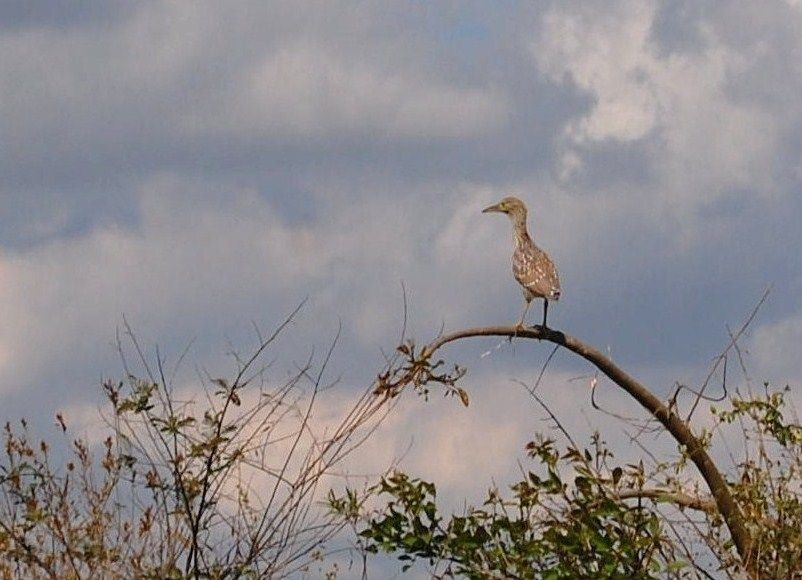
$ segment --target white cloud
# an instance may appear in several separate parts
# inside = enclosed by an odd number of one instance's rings
[[[107,226],[70,240],[57,240],[33,250],[0,256],[4,282],[0,288],[0,309],[4,323],[0,333],[0,346],[14,366],[7,365],[1,377],[4,390],[40,378],[62,366],[81,361],[86,363],[107,350],[115,326],[124,312],[159,334],[168,330],[176,320],[192,317],[199,326],[229,312],[239,302],[278,296],[321,274],[330,255],[319,238],[303,227],[291,228],[283,224],[267,204],[252,193],[239,191],[218,207],[193,203],[192,196],[171,178],[162,178],[147,185],[142,204],[142,225],[138,229]],[[189,330],[186,340],[196,331]]]
[[[415,204],[398,205],[387,199],[366,196],[352,206],[327,207],[319,220],[290,224],[278,215],[273,205],[254,192],[162,174],[143,185],[140,195],[140,223],[134,226],[104,225],[69,239],[56,239],[26,250],[0,254],[0,315],[5,322],[0,330],[0,352],[5,360],[0,381],[6,391],[48,376],[64,366],[84,367],[88,383],[110,368],[90,369],[101,359],[107,361],[114,329],[123,314],[156,338],[167,333],[188,340],[208,324],[216,328],[225,320],[241,319],[243,304],[248,304],[246,316],[254,316],[254,309],[274,317],[277,304],[290,305],[309,295],[314,313],[325,313],[325,321],[341,317],[358,342],[373,349],[398,333],[402,314],[400,280],[407,284],[415,317],[426,321],[425,333],[435,332],[445,317],[450,326],[476,317],[477,296],[489,293],[495,285],[486,275],[478,252],[496,229],[507,239],[506,224],[493,224],[478,212],[489,192],[474,194],[472,202],[452,215],[443,232],[437,221],[419,219]],[[448,197],[441,210],[447,214],[465,194]],[[496,265],[503,280],[509,280],[505,259]],[[455,294],[454,288],[466,286],[473,291]],[[484,233],[471,242],[468,231]],[[509,282],[510,297],[517,297],[513,282]],[[208,194],[223,186],[228,193]]]
[[[700,51],[661,52],[652,34],[658,7],[657,1],[618,0],[614,2],[560,5],[544,16],[540,37],[531,47],[539,68],[557,83],[567,79],[594,99],[588,111],[566,125],[563,137],[567,147],[560,172],[565,179],[580,170],[581,150],[604,142],[630,143],[640,140],[659,179],[649,195],[662,203],[664,211],[681,214],[741,188],[757,189],[762,196],[772,196],[774,164],[780,137],[778,114],[759,103],[734,98],[729,89],[731,79],[745,73],[754,56],[724,44],[704,21],[698,24],[705,45]]]
[[[577,10],[575,5],[563,10],[554,10],[545,16],[542,23],[542,38],[532,46],[532,50],[540,68],[557,82],[561,81],[566,75],[581,88],[590,91],[596,100],[589,115],[567,128],[569,135],[578,141],[613,139],[628,141],[641,138],[655,127],[659,105],[656,98],[654,85],[649,75],[654,56],[649,54],[648,39],[655,8],[652,2],[619,2],[596,9],[592,7]]]
[[[325,137],[340,138],[355,134],[382,139],[431,139],[471,137],[500,129],[505,121],[507,105],[503,94],[496,90],[477,88],[458,88],[433,79],[413,75],[408,71],[384,72],[351,55],[344,57],[334,48],[310,44],[296,44],[282,47],[264,56],[258,64],[243,71],[234,85],[184,118],[186,130],[193,132],[206,130],[227,132],[238,136],[254,134],[270,138],[285,137],[306,138]]]
[[[774,387],[780,388],[788,384],[792,385],[802,402],[802,361],[799,356],[799,350],[802,345],[802,314],[795,314],[771,323],[763,324],[757,327],[748,343],[749,360],[755,364],[754,369],[748,367],[754,378],[759,383],[770,381]]]

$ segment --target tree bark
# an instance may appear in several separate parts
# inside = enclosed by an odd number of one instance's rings
[[[690,459],[697,467],[710,491],[717,510],[727,525],[734,543],[745,569],[752,577],[756,577],[752,559],[752,539],[746,527],[742,513],[731,495],[729,486],[699,439],[694,434],[688,424],[649,390],[619,367],[608,357],[595,348],[563,332],[539,326],[520,328],[513,326],[492,326],[465,329],[441,336],[429,343],[423,350],[424,357],[429,357],[446,344],[470,337],[501,336],[545,340],[561,346],[577,354],[592,364],[631,396],[666,428],[671,435],[686,451]]]

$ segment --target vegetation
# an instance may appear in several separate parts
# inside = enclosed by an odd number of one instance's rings
[[[127,332],[128,346],[145,377],[136,376],[121,346],[127,378],[120,382],[107,381],[103,386],[110,406],[109,431],[98,455],[84,438],[74,438],[61,415],[57,420],[66,441],[68,459],[63,463],[54,461],[50,443],[32,440],[24,420],[19,427],[5,426],[4,456],[0,463],[0,578],[186,578],[291,577],[306,570],[321,569],[324,545],[343,528],[343,520],[317,508],[317,490],[331,471],[362,442],[386,413],[384,402],[365,391],[328,431],[321,435],[309,420],[321,392],[328,386],[322,382],[330,351],[314,371],[312,357],[280,382],[268,383],[268,367],[260,362],[292,316],[246,358],[236,357],[236,370],[230,379],[208,377],[199,388],[177,389],[160,356],[149,362],[131,331]]]
[[[473,578],[516,578],[641,577],[682,567],[675,554],[675,547],[666,534],[659,514],[642,503],[630,507],[616,494],[617,489],[644,490],[645,479],[642,466],[615,467],[611,479],[600,476],[600,469],[609,458],[609,453],[596,437],[595,458],[590,451],[570,448],[561,454],[550,439],[540,438],[527,445],[528,453],[543,469],[526,473],[525,478],[512,486],[510,497],[505,497],[496,489],[491,490],[481,507],[469,509],[464,515],[445,517],[437,510],[435,485],[396,472],[383,479],[372,492],[389,500],[384,507],[363,520],[357,513],[349,514],[368,552],[397,552],[408,569],[416,559],[426,560],[436,576],[463,576]],[[341,513],[348,506],[334,496],[331,504]]]
[[[361,497],[351,490],[341,496],[330,495],[332,509],[349,520],[358,537],[358,548],[368,553],[394,552],[407,570],[417,561],[426,563],[434,577],[505,578],[640,578],[738,576],[743,564],[732,552],[732,543],[714,501],[687,477],[687,454],[680,451],[672,461],[657,461],[648,469],[644,463],[617,465],[612,452],[597,433],[588,448],[579,448],[559,423],[555,424],[568,443],[559,449],[553,439],[539,435],[525,447],[533,466],[505,492],[490,489],[483,504],[458,515],[446,515],[438,508],[436,486],[395,470]],[[727,425],[736,423],[745,456],[734,466],[732,487],[735,498],[745,513],[754,542],[756,575],[762,578],[793,578],[802,574],[802,427],[783,418],[787,407],[783,391],[767,391],[763,395],[744,398],[734,397],[728,409],[714,412],[717,422],[714,432],[724,435]],[[378,502],[379,507],[364,509],[368,501]]]
[[[126,374],[122,381],[105,381],[107,432],[93,448],[86,437],[75,437],[63,416],[56,419],[66,449],[54,451],[52,442],[34,439],[25,423],[4,426],[4,454],[0,462],[0,577],[206,578],[336,576],[338,569],[328,558],[344,528],[352,528],[353,547],[365,560],[380,551],[397,556],[403,567],[426,566],[434,577],[507,578],[708,577],[794,578],[802,575],[802,429],[784,390],[754,388],[745,371],[736,333],[714,365],[713,373],[731,357],[742,362],[743,391],[717,397],[708,429],[695,425],[694,414],[706,395],[710,378],[696,391],[679,385],[667,402],[660,399],[596,349],[564,333],[545,328],[494,327],[462,330],[439,338],[421,348],[405,340],[367,389],[357,394],[340,419],[324,428],[311,419],[327,387],[325,372],[334,347],[320,359],[310,357],[279,381],[263,359],[295,313],[244,357],[235,355],[235,369],[228,378],[202,377],[195,386],[178,386],[160,354],[147,358],[130,328],[118,342]],[[450,343],[488,335],[551,342],[584,358],[646,410],[646,420],[614,419],[628,423],[643,460],[622,463],[598,432],[581,446],[532,387],[528,391],[554,424],[548,435],[535,433],[525,448],[529,460],[516,483],[504,489],[491,489],[481,505],[450,514],[439,503],[436,485],[395,469],[362,491],[339,484],[332,474],[376,429],[405,391],[442,392],[468,405],[463,367],[446,365],[436,354]],[[671,436],[675,452],[652,452],[644,440],[644,434]]]

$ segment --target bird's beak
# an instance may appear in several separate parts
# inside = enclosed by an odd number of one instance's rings
[[[500,207],[500,204],[496,204],[489,206],[482,210],[482,213],[503,212],[502,211]]]

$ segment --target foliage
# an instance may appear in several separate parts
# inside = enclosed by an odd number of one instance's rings
[[[597,433],[586,448],[581,448],[532,388],[531,392],[568,442],[563,446],[540,434],[525,447],[532,465],[506,490],[491,489],[483,503],[454,515],[443,510],[435,485],[395,470],[363,493],[349,488],[328,494],[328,511],[318,503],[332,470],[372,434],[403,391],[410,389],[428,399],[432,386],[467,405],[470,397],[459,384],[466,370],[431,358],[440,346],[463,337],[520,330],[467,330],[444,336],[420,349],[404,341],[369,388],[360,394],[339,422],[319,433],[309,419],[327,386],[322,380],[331,351],[313,368],[313,357],[280,381],[268,380],[269,365],[259,362],[292,316],[246,358],[234,357],[236,367],[229,378],[204,377],[198,385],[177,388],[157,350],[154,360],[146,357],[129,328],[127,334],[139,372],[134,372],[120,345],[126,373],[123,381],[105,381],[108,430],[93,447],[88,438],[74,437],[63,417],[56,416],[69,453],[54,453],[49,443],[31,437],[26,423],[4,427],[4,455],[0,460],[0,577],[84,578],[288,577],[316,570],[323,576],[327,543],[348,524],[353,527],[362,554],[394,553],[407,569],[418,562],[429,566],[436,577],[506,578],[723,577],[802,578],[802,428],[786,398],[789,389],[752,394],[729,397],[724,408],[712,409],[712,428],[692,431],[690,418],[705,389],[699,391],[687,417],[680,417],[679,387],[666,405],[656,399],[645,422],[610,413],[636,430],[630,439],[643,450],[641,462],[620,463]],[[679,448],[650,452],[642,435],[664,433],[667,427]],[[564,333],[528,329],[530,335],[567,344]],[[573,351],[598,363],[603,357],[571,338]],[[716,473],[718,484],[704,487],[698,476],[703,467]],[[722,449],[730,452],[730,468],[720,458]],[[337,576],[337,565],[327,570],[326,577]],[[714,499],[705,490],[718,490]]]
[[[730,399],[730,410],[712,410],[722,425],[739,424],[743,445],[743,455],[736,465],[737,479],[732,482],[733,493],[742,508],[754,540],[754,550],[762,578],[782,579],[802,576],[802,429],[798,417],[786,418],[792,411],[787,402],[788,387],[781,391],[771,391],[766,383],[762,395],[745,397],[737,396]],[[712,534],[707,543],[720,544],[723,540]]]
[[[434,577],[508,578],[649,577],[710,577],[710,573],[741,578],[742,566],[714,501],[700,490],[697,478],[689,472],[688,452],[682,448],[659,459],[649,453],[650,463],[614,465],[613,454],[596,434],[589,449],[580,449],[554,415],[544,406],[569,443],[561,452],[554,441],[539,434],[525,449],[535,465],[505,493],[491,488],[483,504],[456,515],[444,513],[437,501],[436,485],[397,471],[385,477],[363,498],[348,489],[343,497],[332,493],[328,499],[332,510],[352,524],[359,548],[368,553],[395,553],[406,569],[418,562],[427,563]],[[737,445],[743,449],[741,456],[731,451],[732,465],[727,482],[749,526],[759,578],[783,579],[802,576],[802,427],[786,399],[788,388],[773,392],[766,384],[764,394],[731,397],[726,408],[712,410],[714,425],[699,437],[707,448],[719,443],[730,449]]]
[[[643,501],[630,505],[620,499],[620,491],[642,491],[646,482],[643,464],[609,467],[612,454],[598,437],[594,436],[592,449],[580,450],[572,446],[560,453],[553,440],[540,437],[527,445],[527,453],[538,465],[511,488],[511,498],[504,498],[497,489],[490,490],[482,506],[468,509],[464,514],[446,518],[437,506],[435,485],[398,472],[385,477],[373,491],[379,497],[388,499],[382,509],[360,516],[346,509],[355,505],[333,495],[330,499],[332,507],[352,521],[368,552],[397,552],[408,568],[416,560],[426,560],[437,576],[462,576],[474,578],[536,578],[619,577],[648,578],[682,569],[684,565],[676,556],[659,515]]]
[[[0,577],[84,578],[287,577],[321,566],[326,543],[343,527],[343,522],[317,507],[319,483],[373,431],[386,412],[384,402],[366,389],[324,435],[318,434],[309,421],[321,391],[329,386],[321,382],[331,351],[313,371],[311,358],[280,382],[268,383],[267,368],[259,362],[289,319],[270,338],[262,339],[248,358],[235,357],[235,370],[230,379],[208,378],[200,387],[177,388],[165,372],[161,356],[149,362],[130,330],[128,335],[142,378],[135,375],[121,345],[127,379],[103,383],[109,404],[108,435],[102,438],[101,453],[94,452],[86,438],[74,437],[62,416],[57,416],[67,449],[56,462],[48,443],[33,440],[24,421],[19,428],[5,425],[4,457],[0,461]]]
[[[406,340],[396,348],[395,356],[389,361],[387,366],[377,377],[373,394],[391,397],[398,396],[405,387],[410,386],[419,395],[428,400],[432,384],[443,390],[444,396],[459,398],[462,404],[467,407],[469,403],[469,397],[465,389],[457,385],[458,381],[466,375],[466,368],[455,365],[449,370],[439,370],[445,365],[443,360],[432,360],[431,355],[427,348],[417,349],[415,343],[410,340]]]

